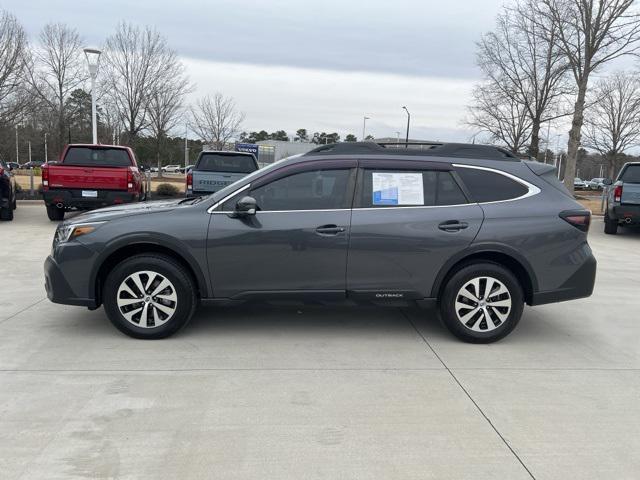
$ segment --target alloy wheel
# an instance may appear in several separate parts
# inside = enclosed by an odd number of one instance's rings
[[[458,320],[467,328],[476,332],[489,332],[498,328],[508,319],[512,306],[511,294],[505,284],[495,278],[487,276],[475,277],[463,285],[457,293],[455,303],[455,310]]]
[[[176,290],[171,281],[159,273],[151,271],[140,271],[130,275],[122,281],[117,292],[117,305],[122,316],[133,325],[143,328],[155,328],[169,321],[175,313],[178,304]]]

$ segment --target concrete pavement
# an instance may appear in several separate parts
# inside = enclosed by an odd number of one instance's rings
[[[134,341],[111,327],[103,311],[53,305],[45,299],[41,264],[48,253],[55,225],[47,220],[43,205],[21,203],[14,222],[0,225],[0,478],[119,478],[314,479],[318,478],[397,479],[453,478],[496,479],[637,478],[640,471],[640,401],[640,232],[625,231],[615,237],[603,236],[601,220],[595,219],[589,239],[599,261],[596,291],[590,299],[526,309],[520,325],[507,339],[492,345],[468,345],[455,340],[439,324],[432,311],[371,308],[282,308],[254,306],[201,310],[191,324],[175,338],[154,342]]]

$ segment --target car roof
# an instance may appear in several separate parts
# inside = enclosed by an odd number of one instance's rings
[[[203,150],[200,154],[211,153],[226,155],[240,155],[251,156],[255,157],[254,153],[248,152],[237,151],[227,150]]]
[[[488,160],[501,160],[515,162],[521,162],[520,158],[514,154],[498,146],[477,144],[455,143],[422,142],[400,143],[350,142],[349,142],[344,142],[320,146],[306,153],[302,157],[333,155],[359,155],[402,156],[421,157],[468,158]]]

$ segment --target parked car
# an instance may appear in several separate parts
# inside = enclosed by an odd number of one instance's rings
[[[229,151],[205,151],[201,152],[195,165],[187,174],[186,181],[186,196],[193,196],[207,195],[215,192],[233,183],[247,175],[259,169],[257,161],[253,153]]]
[[[12,221],[14,217],[14,211],[17,207],[16,194],[16,184],[15,179],[12,173],[13,168],[2,160],[0,158],[0,220]]]
[[[184,167],[181,166],[179,171],[183,174],[187,173],[189,170],[193,169],[194,165],[186,165],[188,166]]]
[[[20,166],[21,169],[28,169],[40,168],[43,166],[44,162],[40,161],[30,161],[25,163]]]
[[[574,189],[577,190],[582,190],[586,189],[588,185],[587,182],[577,177],[574,180]]]
[[[162,172],[169,173],[178,173],[180,170],[180,165],[168,165],[162,167]]]
[[[50,162],[44,165],[42,171],[43,194],[49,220],[58,221],[63,220],[66,210],[91,210],[109,205],[136,202],[146,198],[144,175],[139,171],[134,153],[130,148],[121,146],[82,144],[70,144],[64,149],[59,162]]]
[[[50,301],[95,309],[102,305],[114,326],[132,337],[152,339],[170,336],[188,323],[198,305],[233,305],[250,300],[285,300],[358,303],[398,306],[438,306],[446,327],[462,340],[482,343],[498,340],[511,332],[520,319],[524,304],[537,305],[591,296],[597,263],[586,240],[591,216],[556,178],[556,168],[542,163],[523,161],[499,147],[464,144],[431,144],[428,149],[389,150],[372,142],[325,145],[297,158],[278,162],[256,171],[209,196],[136,205],[118,206],[83,214],[59,225],[45,266],[46,288]]]
[[[21,166],[19,163],[15,162],[6,162],[6,165],[12,169],[13,170],[17,170],[21,168]]]
[[[629,162],[623,166],[615,182],[608,190],[604,220],[604,232],[607,234],[616,234],[619,226],[640,225],[640,162]],[[610,179],[606,184],[611,184]]]
[[[157,173],[158,171],[158,167],[150,167],[150,172],[153,173]]]
[[[587,188],[590,190],[601,190],[604,188],[605,184],[604,185],[605,178],[599,178],[601,177],[597,178],[594,178],[587,182]]]

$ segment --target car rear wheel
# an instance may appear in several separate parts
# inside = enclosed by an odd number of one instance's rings
[[[524,305],[524,299],[521,286],[511,271],[497,264],[483,262],[470,264],[462,268],[452,275],[445,286],[440,302],[440,312],[444,323],[448,330],[463,341],[474,343],[490,343],[505,337],[515,328],[521,317]]]
[[[0,220],[8,221],[12,221],[14,217],[14,214],[13,207],[10,203],[6,208],[0,208]]]
[[[604,220],[604,230],[605,234],[609,234],[613,235],[617,234],[618,226],[619,226],[617,220],[613,220],[609,218],[608,214],[605,213]]]
[[[52,221],[62,221],[64,218],[65,214],[65,210],[54,205],[47,205],[46,208],[48,218]]]
[[[137,255],[121,262],[110,272],[106,280],[103,292],[103,300],[107,315],[116,328],[131,337],[145,339],[158,339],[170,336],[186,325],[194,313],[197,303],[193,281],[190,275],[183,266],[166,255]]]

